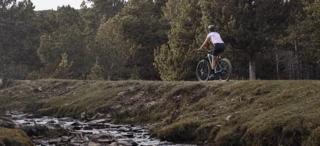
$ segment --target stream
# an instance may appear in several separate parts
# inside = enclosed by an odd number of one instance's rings
[[[164,141],[151,137],[147,130],[144,127],[132,125],[125,125],[113,124],[108,121],[110,120],[103,119],[95,120],[87,122],[83,122],[67,117],[63,118],[45,117],[36,117],[31,114],[26,114],[12,115],[12,114],[8,116],[10,116],[20,129],[24,130],[35,144],[37,146],[196,146],[189,144],[175,144],[170,142]]]

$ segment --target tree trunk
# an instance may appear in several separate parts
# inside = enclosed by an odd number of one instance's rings
[[[278,50],[276,46],[276,71],[277,77],[275,77],[279,80],[280,79],[279,66],[279,54],[277,50]]]
[[[302,79],[302,70],[300,58],[299,52],[300,54],[299,49],[298,42],[297,38],[295,38],[294,43],[294,52],[295,66],[294,70],[295,74],[295,79]]]
[[[315,64],[313,66],[312,64],[312,69],[313,75],[310,77],[313,79],[320,79],[318,77],[317,70],[317,66],[319,65]]]
[[[256,65],[255,58],[253,57],[251,57],[249,61],[249,79],[251,80],[255,80],[256,78]]]

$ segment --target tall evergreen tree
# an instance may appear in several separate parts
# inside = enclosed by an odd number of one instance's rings
[[[84,0],[82,4],[80,12],[81,16],[81,20],[83,25],[82,28],[84,36],[83,42],[84,40],[85,44],[85,51],[86,53],[85,60],[87,60],[87,64],[89,64],[93,65],[96,57],[99,57],[101,67],[103,72],[107,74],[108,66],[108,61],[109,57],[106,57],[109,55],[107,51],[105,51],[103,44],[104,43],[98,42],[95,38],[97,34],[99,28],[101,24],[103,24],[108,20],[113,17],[118,13],[119,13],[126,3],[125,1],[121,0],[86,0],[93,5],[90,7],[88,7],[85,2]]]
[[[83,41],[83,36],[80,29],[81,25],[80,24],[80,19],[79,12],[73,8],[69,6],[65,6],[57,8],[59,9],[54,13],[55,21],[58,25],[58,28],[54,32],[47,34],[42,35],[40,39],[40,46],[37,51],[42,63],[44,64],[46,72],[49,74],[53,73],[57,67],[60,61],[60,55],[66,52],[69,56],[70,60],[74,61],[74,63],[70,70],[74,71],[72,77],[80,77],[81,75],[90,71],[91,65],[87,64],[85,59],[84,61],[85,53],[85,45]]]
[[[142,0],[138,1],[130,1],[129,5],[123,8],[121,12],[113,18],[106,23],[101,26],[99,30],[98,35],[102,43],[104,43],[108,52],[116,52],[114,50],[123,50],[121,54],[126,54],[126,58],[120,60],[124,61],[124,65],[123,67],[130,71],[127,75],[129,74],[131,78],[138,79],[158,79],[159,77],[156,70],[153,65],[153,52],[155,48],[166,41],[166,36],[161,29],[162,27],[159,22],[161,14],[156,13],[155,9],[155,2],[148,0]],[[116,63],[114,62],[110,63],[110,65]],[[122,58],[121,55],[117,57]]]
[[[162,45],[160,48],[155,51],[155,62],[154,64],[159,71],[161,76],[161,79],[166,80],[186,80],[192,78],[194,75],[194,71],[196,63],[196,56],[194,52],[195,48],[199,47],[195,42],[197,32],[197,28],[200,26],[201,14],[199,4],[197,1],[189,0],[169,0],[166,6],[163,10],[166,20],[170,21],[171,29],[168,36],[169,40],[167,44]]]
[[[291,64],[291,69],[289,70],[289,74],[291,79],[301,79],[310,78],[311,75],[314,78],[320,78],[318,75],[319,69],[320,52],[319,50],[320,44],[318,40],[320,37],[320,32],[318,29],[320,25],[320,20],[319,18],[320,14],[319,10],[320,6],[320,2],[316,0],[304,0],[298,1],[296,2],[300,7],[300,11],[297,10],[292,13],[295,21],[289,26],[288,30],[289,34],[285,42],[291,47],[289,50],[293,55],[290,57],[294,60],[287,61]]]
[[[35,16],[33,3],[29,0],[25,0],[17,2],[16,0],[2,0],[0,3],[0,61],[1,63],[0,68],[3,72],[7,72],[12,77],[21,79],[25,78],[28,72],[38,67],[39,63],[38,62],[39,60],[36,55],[35,51],[37,47],[38,43],[37,39],[38,33],[34,27],[35,25],[34,20]]]
[[[232,47],[232,51],[246,58],[249,62],[249,78],[252,80],[256,79],[256,63],[258,58],[258,54],[263,53],[267,53],[264,51],[269,49],[273,46],[272,33],[276,31],[273,30],[278,30],[278,26],[281,22],[285,21],[286,18],[283,12],[286,2],[282,0],[267,1],[259,0],[242,0],[236,1],[232,0],[222,1],[217,0],[213,6],[219,8],[213,13],[215,16],[212,21],[225,31],[221,32],[225,38],[226,43]],[[220,3],[224,5],[216,5]],[[219,15],[221,17],[216,17]]]

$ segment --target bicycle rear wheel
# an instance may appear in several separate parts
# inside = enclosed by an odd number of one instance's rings
[[[232,72],[232,67],[231,62],[226,58],[224,58],[220,60],[221,72],[217,74],[219,74],[219,78],[221,82],[225,82],[229,80]]]
[[[198,80],[201,81],[207,81],[209,78],[211,71],[210,63],[209,62],[205,60],[203,60],[199,61],[199,62],[196,69],[196,75]]]

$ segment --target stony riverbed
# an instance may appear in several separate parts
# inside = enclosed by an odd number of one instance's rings
[[[11,116],[17,127],[23,129],[27,133],[30,138],[35,144],[37,146],[193,146],[188,144],[176,144],[152,138],[148,132],[144,127],[131,125],[119,125],[110,123],[110,120],[104,119],[93,120],[88,122],[83,122],[67,117],[63,118],[43,117],[36,117],[31,114],[26,114],[12,115],[6,115]]]

